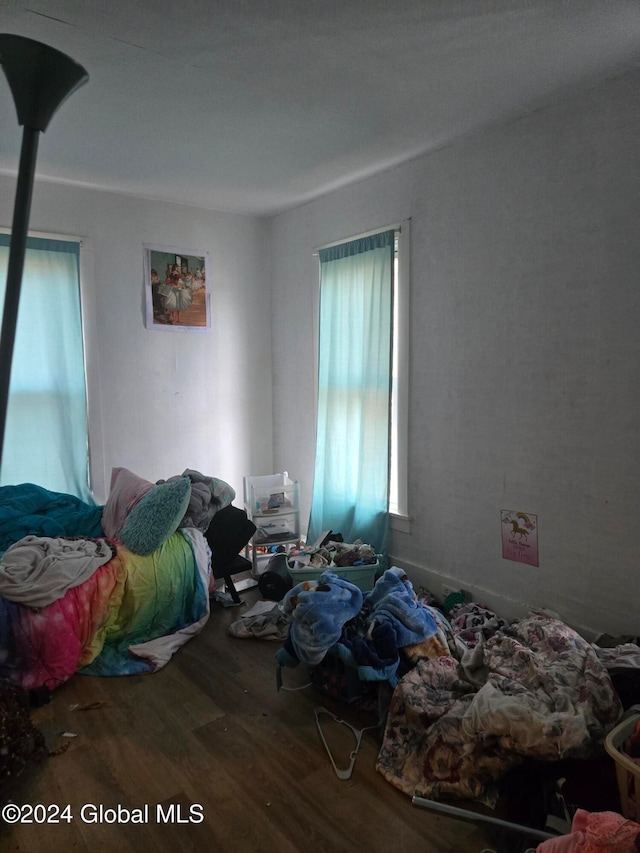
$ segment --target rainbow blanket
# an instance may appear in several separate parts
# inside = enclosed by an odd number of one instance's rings
[[[78,586],[68,589],[62,597],[44,607],[35,608],[0,598],[0,674],[28,689],[45,686],[52,690],[67,680],[76,672],[106,676],[152,672],[163,666],[177,649],[202,629],[209,616],[209,596],[210,552],[203,535],[195,528],[184,528],[173,534],[159,549],[149,556],[134,555],[124,545],[118,545],[116,555]],[[92,523],[90,535],[100,535],[101,529],[96,525],[100,508],[71,504],[66,496],[58,496],[30,486],[19,495],[25,499],[31,520],[37,516],[41,535],[70,535],[70,524],[76,535],[80,535],[83,521]],[[0,504],[0,522],[6,548],[25,528],[25,521],[12,511],[16,503],[2,500]],[[46,512],[49,495],[53,498],[53,517]],[[1,498],[16,497],[0,488]]]

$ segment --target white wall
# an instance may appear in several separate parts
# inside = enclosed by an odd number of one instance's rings
[[[236,505],[242,505],[242,476],[272,471],[271,378],[267,231],[263,219],[219,213],[39,182],[35,180],[30,230],[82,237],[88,269],[83,292],[87,353],[91,464],[94,494],[100,504],[107,497],[112,466],[124,466],[151,480],[164,479],[190,468],[228,481],[237,491]],[[147,331],[144,326],[143,275],[143,243],[166,245],[209,252],[212,295],[212,331],[193,333]],[[0,176],[0,224],[10,228],[16,180]]]
[[[409,513],[412,518],[410,533],[393,532],[392,558],[438,594],[440,581],[459,585],[510,617],[528,606],[552,608],[568,622],[587,632],[639,633],[640,543],[637,518],[640,472],[640,73],[633,73],[522,119],[474,134],[436,152],[275,218],[271,224],[274,398],[274,462],[277,470],[286,468],[301,480],[303,515],[309,512],[314,456],[314,305],[317,275],[314,247],[411,217],[411,324]],[[523,510],[539,517],[539,568],[502,559],[500,509]]]

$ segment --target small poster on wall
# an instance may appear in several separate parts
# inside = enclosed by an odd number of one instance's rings
[[[208,253],[191,250],[183,250],[178,248],[144,244],[144,269],[146,328],[161,331],[208,331],[211,327],[210,291]]]
[[[535,566],[539,566],[538,551],[538,533],[537,516],[526,512],[510,510],[501,510],[502,546],[502,554],[503,558]]]

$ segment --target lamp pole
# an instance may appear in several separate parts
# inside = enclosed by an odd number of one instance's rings
[[[46,130],[53,115],[64,100],[89,79],[84,68],[64,54],[42,43],[18,35],[0,34],[0,62],[10,87],[16,107],[19,125],[24,127],[14,208],[4,305],[0,335],[0,467],[2,462],[12,360],[29,221],[39,135]]]

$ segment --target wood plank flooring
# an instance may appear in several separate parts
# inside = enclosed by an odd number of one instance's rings
[[[338,779],[315,726],[314,707],[323,706],[358,729],[376,722],[375,716],[353,711],[310,687],[296,692],[276,690],[274,655],[279,643],[230,637],[228,627],[260,596],[256,588],[242,593],[243,607],[224,608],[213,602],[211,617],[203,632],[181,648],[164,669],[152,675],[104,678],[77,675],[55,692],[51,704],[34,710],[33,719],[45,735],[50,748],[69,742],[66,752],[50,758],[22,778],[13,795],[14,803],[70,806],[71,822],[0,827],[0,851],[11,853],[88,850],[121,853],[216,851],[239,853],[437,853],[478,853],[493,846],[486,828],[437,815],[412,805],[410,799],[387,783],[375,769],[380,731],[365,732],[351,779]],[[323,725],[340,766],[346,766],[355,741],[351,732],[323,717]],[[303,666],[284,671],[286,686],[303,685],[309,679]],[[121,822],[105,822],[117,814],[107,812],[102,821],[91,806],[120,810]],[[125,822],[123,809],[136,810],[140,823]],[[71,706],[104,701],[94,710],[71,710]],[[76,733],[75,739],[60,738],[62,732]]]

